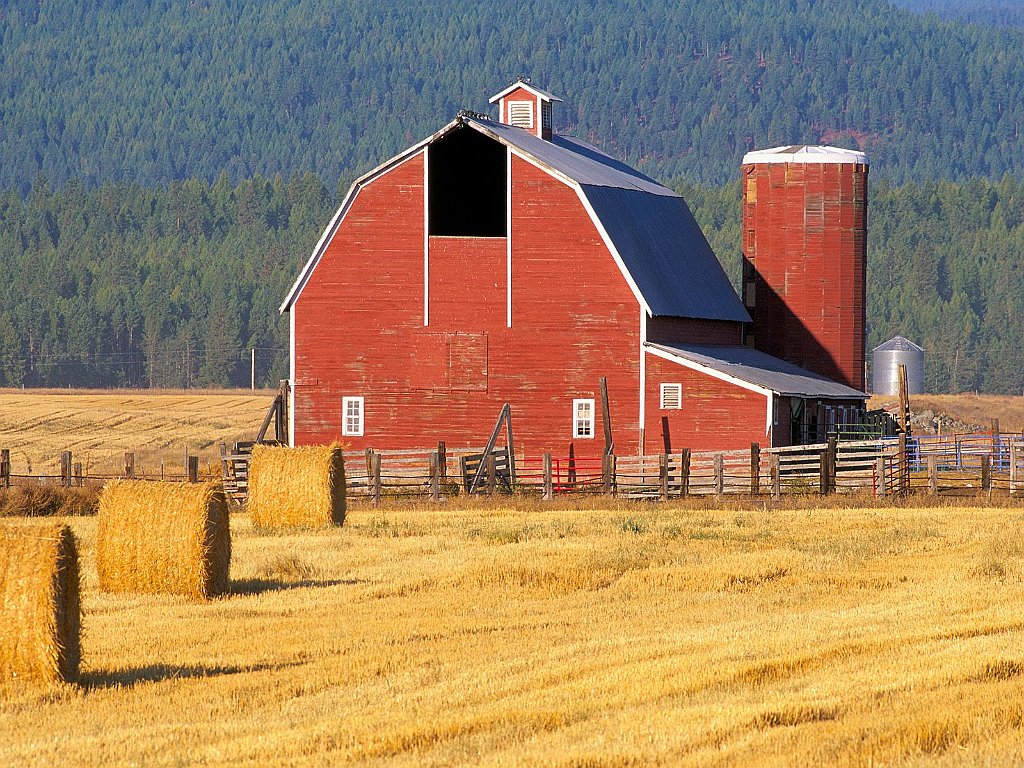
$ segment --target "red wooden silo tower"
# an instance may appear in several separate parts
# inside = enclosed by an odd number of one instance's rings
[[[750,152],[743,158],[743,299],[754,322],[748,340],[755,348],[857,389],[864,391],[867,188],[868,163],[865,153],[832,147],[790,146]]]

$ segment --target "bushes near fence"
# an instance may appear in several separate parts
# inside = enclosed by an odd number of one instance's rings
[[[97,544],[97,566],[101,590],[113,592],[169,593],[204,599],[229,591],[230,538],[228,509],[220,483],[190,484],[165,484],[143,481],[112,481],[105,486],[100,498]]]
[[[45,516],[90,515],[97,513],[100,488],[87,486],[67,488],[50,485],[27,485],[0,489],[0,516],[22,516],[26,517]]]
[[[0,528],[0,680],[6,684],[21,682],[55,683],[72,681],[77,677],[80,659],[80,625],[79,566],[75,539],[67,525],[50,523],[42,525],[18,526],[7,524]]]
[[[344,458],[340,446],[290,448],[254,445],[249,467],[249,483],[247,507],[254,525],[265,528],[299,527],[312,528],[343,524],[346,512],[346,492]]]

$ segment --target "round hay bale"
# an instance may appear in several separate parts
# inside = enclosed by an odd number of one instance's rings
[[[289,527],[316,528],[343,524],[346,513],[346,494],[344,462],[341,447],[336,445],[292,448],[254,445],[250,462],[247,509],[255,526],[267,528],[285,528]]]
[[[81,622],[79,568],[75,537],[66,524],[51,523],[46,525],[18,526],[4,525],[0,530],[0,682],[31,681],[46,683],[69,682],[77,679],[80,661],[80,628]]]
[[[230,533],[226,498],[220,483],[186,484],[117,480],[106,484],[100,496],[97,543],[97,566],[100,587],[103,591],[176,594],[203,600],[229,591]]]

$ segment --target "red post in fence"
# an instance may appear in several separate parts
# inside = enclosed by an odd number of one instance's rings
[[[72,455],[70,451],[63,451],[61,454],[60,466],[61,476],[61,486],[64,488],[70,488],[72,484]]]

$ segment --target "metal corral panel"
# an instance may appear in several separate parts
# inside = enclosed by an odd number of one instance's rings
[[[864,154],[828,147],[797,146],[749,153],[743,166],[743,210],[744,302],[753,317],[754,344],[758,349],[859,390],[864,390],[867,184],[868,166]]]
[[[872,390],[874,394],[897,395],[899,391],[899,365],[906,365],[908,393],[913,394],[921,394],[925,393],[924,374],[924,366],[925,350],[921,347],[902,336],[898,335],[873,350],[872,371]]]

